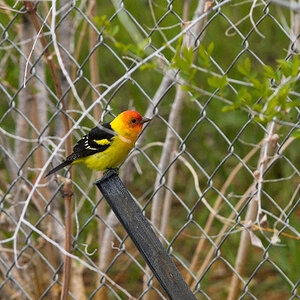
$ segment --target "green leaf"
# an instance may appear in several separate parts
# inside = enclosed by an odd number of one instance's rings
[[[253,110],[259,113],[262,111],[263,107],[264,106],[260,103],[257,103],[253,105],[252,108]]]
[[[95,24],[96,25],[99,27],[102,27],[105,23],[106,19],[107,21],[107,16],[105,15],[101,16],[95,16],[93,19],[93,21]]]
[[[238,91],[238,98],[240,102],[244,102],[249,105],[251,105],[252,101],[252,95],[248,92],[247,88],[244,87],[242,88]]]
[[[252,77],[254,78],[251,78],[249,79],[251,83],[252,83],[254,88],[258,90],[262,89],[261,88],[261,84],[260,80],[257,80],[259,79]]]
[[[202,45],[204,44],[200,44],[199,48],[198,49],[199,59],[198,57],[199,64],[205,67],[205,68],[209,68],[210,64],[210,58],[208,54],[207,54],[204,46]]]
[[[117,48],[124,53],[127,53],[130,48],[134,46],[135,45],[130,44],[126,45],[122,43],[118,42],[114,42],[116,43],[114,44],[116,48]]]
[[[171,61],[172,61],[171,69],[172,68],[179,68],[180,70],[185,72],[188,73],[191,63],[192,65],[193,55],[193,49],[188,49],[186,46],[182,47],[183,40],[182,36],[181,36],[178,41],[175,54]],[[182,55],[181,53],[182,51]]]
[[[297,139],[300,138],[300,130],[295,130],[291,135],[292,137]]]
[[[109,33],[111,30],[111,22],[108,20],[107,19],[104,23],[105,29],[105,31]]]
[[[192,92],[193,93],[195,91],[193,87],[189,85],[182,85],[181,88],[183,91]]]
[[[210,56],[211,56],[212,53],[214,49],[214,44],[212,41],[207,48],[207,55]]]
[[[202,58],[206,58],[207,56],[205,49],[206,48],[202,45],[204,44],[200,44],[198,50],[199,56]]]
[[[145,64],[140,67],[140,70],[153,70],[157,65],[157,63],[156,62],[152,62],[152,63]]]
[[[183,71],[188,72],[189,68],[189,66],[188,66],[186,61],[180,56],[177,56],[172,59],[173,65],[172,63],[172,68],[178,68]]]
[[[186,81],[189,81],[189,74],[185,72],[180,72],[180,75],[182,78],[183,79]]]
[[[222,112],[227,112],[235,110],[241,107],[240,103],[234,103],[231,105],[227,105],[222,108]]]
[[[193,98],[197,98],[201,96],[201,94],[198,90],[197,92],[196,90],[193,86],[189,85],[182,85],[181,88],[184,91],[189,92],[193,94]]]
[[[193,69],[195,68],[189,70],[189,81],[192,81],[194,78],[197,72],[197,69]]]
[[[215,76],[213,77],[211,77],[207,79],[208,83],[211,87],[218,88],[221,90],[223,90],[228,83],[227,78],[226,76],[219,77]]]
[[[242,64],[238,65],[238,71],[245,76],[248,77],[250,76],[251,67],[251,63],[249,58],[247,57],[244,62],[244,64]]]
[[[289,84],[285,84],[287,85],[283,85],[280,89],[277,95],[278,99],[277,100],[277,104],[280,105],[283,110],[286,108],[286,103],[287,103],[286,101],[289,93],[291,89]]]
[[[259,79],[253,77],[248,80],[252,83],[255,90],[254,89],[253,94],[259,97],[267,96],[267,97],[272,94],[272,92],[270,88],[270,84],[268,79],[267,78]]]
[[[181,35],[178,40],[178,43],[176,47],[176,51],[175,55],[178,54],[176,55],[180,55],[181,50],[183,42],[183,35]]]
[[[300,64],[299,56],[297,55],[295,55],[292,62],[292,72],[291,76],[295,77],[296,76],[298,75]]]
[[[266,66],[263,66],[265,71],[264,74],[266,77],[273,79],[275,79],[276,75],[275,77],[275,73],[272,67],[268,65],[264,65]]]
[[[266,111],[266,114],[270,114],[273,113],[273,112],[278,105],[278,101],[279,97],[277,96],[269,100]]]
[[[119,26],[117,25],[113,27],[111,31],[111,35],[114,36],[119,32]]]
[[[292,75],[292,66],[290,62],[282,59],[280,60],[278,60],[279,66],[281,71],[285,77],[288,77]]]
[[[188,48],[185,45],[182,50],[182,55],[186,61],[189,67],[192,65],[193,61],[193,49],[192,47]]]

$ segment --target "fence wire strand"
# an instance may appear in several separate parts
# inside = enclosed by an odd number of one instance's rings
[[[254,91],[253,96],[246,92],[253,89],[269,65],[278,73],[298,56],[300,29],[299,5],[282,0],[270,1],[138,1],[52,1],[18,1],[11,7],[8,1],[0,1],[1,132],[0,139],[0,299],[57,299],[62,291],[64,255],[72,260],[69,296],[73,299],[166,299],[165,295],[138,252],[93,184],[102,175],[75,165],[72,178],[74,209],[73,213],[72,252],[68,253],[64,248],[65,223],[63,202],[65,181],[59,177],[43,178],[49,169],[63,160],[68,150],[68,142],[73,144],[91,128],[104,121],[109,121],[124,109],[135,109],[153,120],[142,132],[136,146],[122,166],[120,176],[156,232],[195,295],[199,299],[299,299],[299,260],[300,172],[299,141],[300,117],[298,81],[299,71],[293,78],[284,74],[277,83],[271,78],[267,81],[271,91],[266,102],[261,94]],[[265,119],[271,102],[285,85],[291,87],[285,99],[273,107],[274,117]],[[237,105],[236,100],[242,94],[254,101],[253,105]],[[70,171],[66,169],[61,174],[70,179]],[[249,59],[249,74],[244,71]],[[34,6],[29,12],[28,3]],[[227,80],[222,88],[222,78]]]

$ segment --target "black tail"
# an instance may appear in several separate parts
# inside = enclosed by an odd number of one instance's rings
[[[45,177],[47,177],[52,174],[63,168],[68,165],[69,165],[74,161],[70,160],[65,160],[65,161],[61,163],[61,164],[49,171]]]

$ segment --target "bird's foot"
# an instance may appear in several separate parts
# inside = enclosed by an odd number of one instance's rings
[[[113,169],[109,169],[104,172],[102,178],[98,179],[94,184],[96,184],[104,180],[113,175],[119,175],[119,168],[111,168]]]
[[[113,168],[106,170],[103,174],[103,176],[108,176],[112,174],[120,175],[119,174],[119,168]]]

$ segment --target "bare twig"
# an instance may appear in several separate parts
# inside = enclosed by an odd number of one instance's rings
[[[277,132],[279,127],[276,123],[276,116],[267,125],[266,132],[259,158],[257,169],[254,173],[256,181],[256,195],[249,204],[246,215],[245,222],[253,222],[255,219],[259,226],[259,219],[262,214],[262,196],[265,171],[270,163],[270,158],[272,154],[274,157],[272,163],[274,159],[278,159],[278,154],[274,154],[278,138]],[[246,261],[250,246],[250,235],[246,230],[242,232],[239,246],[235,263],[235,271],[241,276],[244,271]],[[240,288],[239,279],[234,273],[231,281],[230,290],[227,299],[229,300],[233,300],[237,299]],[[300,27],[300,14],[297,13],[295,23],[297,25],[292,28],[294,36],[298,36]],[[283,77],[279,86],[286,81],[291,79]],[[273,109],[279,112],[282,108],[279,105]],[[278,88],[275,88],[274,94],[278,93]],[[267,101],[272,97],[272,94]],[[286,148],[289,143],[286,143]],[[275,138],[275,144],[274,141],[274,136]]]
[[[225,182],[221,189],[221,194],[224,196],[228,188],[243,166],[244,165],[240,162],[233,170],[228,177]],[[205,239],[201,240],[200,240],[197,246],[191,261],[190,269],[193,273],[195,269],[199,260],[199,257],[205,244]],[[210,214],[208,219],[205,224],[204,231],[204,232],[209,233],[210,230],[212,225],[215,218],[215,214]],[[257,152],[259,148],[257,147],[251,150],[243,159],[243,163],[247,163],[253,155]],[[223,198],[220,196],[218,196],[213,208],[214,211],[218,211],[220,206],[223,202]],[[188,272],[185,279],[189,285],[192,278],[189,272]]]
[[[29,126],[26,119],[30,113],[30,109],[33,100],[33,96],[32,89],[28,87],[27,89],[22,89],[19,94],[18,109],[18,113],[16,119],[16,130],[15,135],[24,138],[28,137],[29,133]],[[18,175],[22,175],[26,177],[28,173],[27,169],[28,165],[26,158],[28,154],[29,149],[29,145],[21,140],[16,140],[15,144],[14,153],[16,164],[10,164],[13,166],[12,171],[12,176],[17,177]],[[33,34],[33,27],[28,17],[24,15],[22,17],[22,26],[19,28],[21,29],[19,33],[21,39],[25,39],[30,38]],[[12,191],[13,197],[13,202],[17,204],[21,203],[25,200],[26,196],[23,189],[23,181],[22,184],[15,185]],[[19,67],[20,69],[20,73],[19,82],[22,82],[22,77],[24,73],[25,65],[24,57],[20,57]],[[12,215],[15,220],[18,220],[20,217],[22,208],[20,205],[16,205],[16,208],[12,211]],[[22,45],[21,48],[23,52],[27,56],[30,51],[30,45]],[[31,281],[31,277],[29,273],[29,276],[24,276],[22,280],[27,284]],[[17,278],[22,277],[19,270],[14,270],[14,274]],[[19,167],[23,165],[22,169]],[[26,228],[22,230],[26,230]]]
[[[69,194],[64,194],[65,208],[65,244],[64,248],[66,252],[71,253],[72,245],[72,241],[71,237],[72,231],[72,194],[73,196],[72,189],[72,184],[70,180],[65,178],[65,182],[66,188],[64,188],[64,191],[71,191],[71,193]],[[70,257],[65,255],[63,269],[63,283],[62,287],[61,300],[65,300],[68,299],[68,295],[70,283],[71,269],[71,259]]]
[[[71,63],[69,57],[64,51],[60,52],[57,41],[55,29],[56,23],[56,16],[57,12],[56,1],[52,1],[51,11],[52,11],[50,31],[55,52],[59,66],[63,74],[60,79],[60,84],[63,93],[70,87],[71,87],[73,94],[78,98],[76,90],[70,78],[69,74],[71,67]],[[69,179],[64,179],[65,183],[63,187],[63,193],[65,213],[65,245],[64,247],[67,252],[71,253],[72,245],[72,204],[73,199],[72,197],[73,193],[72,184]],[[70,14],[65,17],[64,21],[59,28],[59,31],[61,43],[65,48],[70,49],[73,42],[74,36],[72,33],[72,25],[73,25],[71,16]],[[68,299],[68,293],[71,285],[71,274],[72,266],[70,257],[65,255],[64,257],[63,274],[63,282],[61,294],[61,300],[65,300]],[[62,0],[59,7],[63,7],[69,5],[69,1]],[[70,172],[71,179],[73,176],[73,169]],[[68,98],[65,95],[64,103],[66,103]],[[66,122],[66,116],[63,117],[63,122]],[[77,277],[72,279],[76,281]],[[69,120],[67,120],[67,121],[69,125]]]
[[[216,249],[215,246],[211,246],[211,249],[205,254],[205,258],[201,265],[201,266],[196,275],[196,278],[200,278],[203,274],[210,262],[213,256]],[[235,211],[239,211],[251,194],[253,194],[255,190],[255,187],[253,183],[247,190],[244,194],[243,196],[235,206]],[[234,170],[231,175],[227,180],[224,185],[222,189],[222,194],[227,190],[223,190],[227,186],[237,174],[237,173],[241,167],[239,164]],[[217,245],[221,242],[223,234],[227,231],[230,225],[230,223],[226,224],[224,224],[220,232],[218,233],[219,237],[215,240],[215,245]],[[291,138],[286,141],[285,145],[281,148],[281,152],[283,152],[288,146],[293,138]],[[235,212],[232,212],[228,217],[228,219],[232,219],[235,215],[236,216]],[[251,155],[250,153],[246,156],[247,157],[249,161],[250,158],[256,151],[253,154],[254,148],[251,152]],[[198,252],[198,248],[202,249],[203,245],[202,243],[201,248],[198,246],[201,244],[201,240],[199,244],[198,244],[196,252]],[[247,224],[246,220],[241,222],[243,224]],[[270,164],[272,164],[272,160],[268,164],[267,169]],[[207,229],[206,226],[204,231],[208,233]],[[208,229],[210,228],[211,224],[209,224]],[[215,204],[214,209],[217,209]],[[188,279],[188,276],[185,278]],[[256,148],[254,149],[258,149],[260,148]],[[205,241],[205,239],[202,240]],[[216,203],[217,204],[218,200]]]
[[[47,42],[45,37],[42,33],[40,36],[39,34],[40,41],[42,45],[45,50],[45,54],[47,62],[49,66],[53,81],[56,89],[57,96],[60,100],[62,97],[62,90],[54,62],[51,58],[51,55],[48,47],[47,46]],[[38,33],[42,32],[40,22],[36,14],[35,7],[31,1],[24,1],[25,7],[29,13],[32,20],[33,25]],[[69,289],[69,283],[68,281],[70,276],[67,274],[70,274],[70,262],[69,258],[65,257],[64,272],[66,276],[63,281],[64,281],[64,292]],[[66,132],[70,131],[70,126],[68,118],[63,114],[63,120],[65,131]],[[65,184],[64,191],[65,195],[72,195],[72,184]],[[66,145],[67,155],[71,154],[71,137],[69,136],[66,140]],[[67,203],[70,201],[68,197],[66,200],[65,198],[66,209],[66,214],[68,210],[68,216],[71,215],[71,211],[69,211],[72,207]],[[68,227],[68,232],[65,233],[71,235],[71,224],[66,224],[66,227]],[[70,236],[66,238],[66,246],[70,244]],[[53,18],[55,22],[55,10],[56,9],[52,10]],[[63,105],[63,109],[66,110],[65,106],[64,101],[62,101]],[[51,7],[55,8],[55,4]],[[70,246],[66,249],[70,250]]]
[[[84,266],[89,269],[95,272],[100,274],[106,279],[110,282],[110,284],[118,289],[131,299],[135,299],[131,294],[127,292],[128,291],[117,284],[108,276],[104,273],[101,272],[97,267],[87,263],[83,260],[76,256],[68,252],[58,244],[34,226],[31,223],[24,219],[23,224],[27,226],[32,230],[38,234],[58,249],[65,255],[79,262]]]
[[[181,118],[181,114],[186,96],[186,92],[182,90],[180,85],[176,85],[176,93],[174,101],[172,104],[171,111],[169,116],[167,132],[162,153],[158,167],[159,171],[157,174],[154,186],[155,194],[152,201],[151,214],[151,220],[154,226],[162,229],[165,233],[169,217],[171,202],[171,194],[166,192],[164,206],[162,200],[164,192],[163,186],[165,181],[164,177],[166,169],[171,160],[171,155],[174,151],[177,145],[177,138],[174,133],[180,129]],[[194,20],[198,18],[204,11],[205,4],[206,0],[200,0],[194,15]],[[169,188],[172,189],[175,182],[176,164],[170,167],[174,170],[169,172],[169,176],[173,176],[168,179]],[[192,37],[190,32],[187,32],[184,36],[183,46],[190,48],[192,45]],[[197,36],[203,25],[204,19],[196,24],[192,31]],[[185,18],[187,14],[189,3],[186,1]],[[147,278],[144,276],[144,286],[145,286]],[[194,61],[197,55],[194,52]],[[163,212],[161,215],[162,205],[163,207]]]
[[[46,59],[49,66],[54,85],[55,85],[56,93],[58,98],[61,99],[62,95],[62,91],[58,76],[54,62],[52,58],[52,56],[48,47],[48,44],[44,35],[40,33],[39,38],[44,50]],[[30,1],[23,1],[26,8],[30,15],[31,19],[36,31],[40,32],[41,27],[40,22],[36,14],[35,8],[32,2]],[[66,138],[66,145],[67,155],[71,153],[71,140],[70,136]],[[68,118],[64,115],[63,116],[63,121],[66,133],[68,131],[70,127]],[[62,102],[64,111],[66,108],[63,100]]]
[[[271,139],[270,137],[276,132],[275,126],[275,122],[273,121],[268,124],[267,128],[267,132],[263,141],[263,142],[258,163],[258,167],[254,174],[256,178],[256,184],[257,192],[255,197],[253,197],[249,204],[246,215],[245,220],[246,223],[251,223],[256,220],[259,225],[259,218],[261,214],[261,198],[264,173],[270,159],[268,159],[270,150]],[[237,273],[241,275],[244,269],[250,245],[250,235],[246,230],[242,232],[239,246],[236,259],[235,265],[235,269]],[[240,288],[240,279],[233,273],[229,294],[227,300],[233,300],[237,299]]]
[[[154,195],[152,203],[151,216],[151,220],[156,227],[160,227],[161,210],[162,204],[161,200],[164,192],[163,185],[164,177],[163,173],[167,167],[170,161],[172,150],[174,151],[174,145],[176,145],[176,141],[177,139],[173,133],[172,129],[177,130],[180,128],[181,117],[181,113],[186,95],[186,92],[182,90],[180,86],[176,85],[176,94],[171,110],[168,122],[168,127],[163,149],[160,161],[158,167],[160,171],[157,175],[154,188],[156,192],[159,187],[159,191]],[[194,20],[204,13],[205,6],[206,0],[200,0],[194,16]],[[192,30],[196,37],[201,29],[203,25],[204,19],[198,22]],[[187,32],[184,41],[184,46],[188,47],[188,48],[192,46],[189,32]],[[194,59],[197,57],[194,55]],[[168,209],[167,207],[164,209]]]

